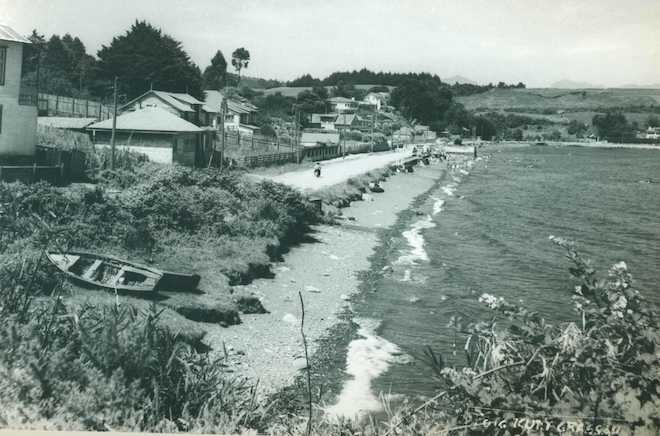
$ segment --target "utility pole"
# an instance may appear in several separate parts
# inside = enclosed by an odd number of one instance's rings
[[[371,153],[373,153],[374,149],[374,134],[375,120],[375,116],[372,116],[371,135],[370,134],[371,138]]]
[[[223,170],[224,161],[225,145],[225,121],[227,110],[227,101],[224,97],[221,106],[221,114],[222,118],[221,123],[221,147],[220,166],[220,170]]]
[[[115,171],[115,152],[116,130],[117,106],[117,87],[118,79],[116,75],[114,79],[113,100],[113,117],[111,139],[111,169]]]
[[[301,155],[300,134],[300,112],[298,108],[296,108],[296,135],[297,157],[297,162],[300,163],[301,161]]]

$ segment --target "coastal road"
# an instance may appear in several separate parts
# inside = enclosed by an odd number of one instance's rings
[[[302,191],[312,192],[333,185],[344,182],[348,179],[368,172],[372,170],[384,167],[392,163],[410,156],[410,151],[394,151],[390,152],[383,152],[366,155],[351,155],[344,158],[339,158],[321,162],[322,170],[322,174],[320,178],[316,178],[313,174],[313,167],[311,164],[302,170],[290,172],[274,176],[268,176],[267,178],[279,183],[285,184]]]

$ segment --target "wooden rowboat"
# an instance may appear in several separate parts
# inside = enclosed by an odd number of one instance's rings
[[[195,290],[200,280],[200,276],[195,274],[184,274],[164,271],[151,267],[127,261],[108,255],[103,255],[85,252],[70,252],[64,253],[48,252],[47,257],[57,268],[66,274],[74,281],[84,286],[99,287],[119,292],[148,293],[160,291],[180,291]]]

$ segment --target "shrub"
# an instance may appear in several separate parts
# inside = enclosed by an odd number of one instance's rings
[[[184,430],[213,423],[221,431],[236,432],[242,425],[259,429],[265,410],[255,399],[254,389],[243,382],[233,380],[226,375],[221,361],[214,361],[206,354],[197,352],[168,329],[162,327],[158,320],[160,313],[155,310],[140,313],[130,305],[88,306],[76,309],[67,306],[56,296],[50,304],[32,305],[29,320],[20,321],[15,314],[4,315],[0,321],[0,401],[4,406],[0,415],[11,427],[35,425],[46,420],[56,423],[58,429],[82,429],[105,430],[109,428],[145,431],[158,431],[162,429]],[[20,423],[14,415],[19,413]]]
[[[490,295],[484,295],[479,299],[496,313],[493,319],[464,326],[454,319],[456,328],[469,334],[465,347],[468,366],[461,370],[445,367],[441,359],[430,352],[431,363],[446,390],[445,403],[446,415],[453,426],[467,426],[469,434],[490,434],[498,428],[479,425],[485,421],[492,423],[523,416],[543,418],[557,425],[561,416],[585,416],[585,428],[610,422],[608,418],[621,418],[630,426],[644,432],[656,429],[660,423],[657,413],[660,408],[660,367],[658,359],[660,332],[655,314],[639,292],[632,287],[632,279],[623,261],[610,268],[606,277],[599,279],[594,268],[576,252],[572,244],[559,238],[550,237],[553,242],[564,249],[573,265],[569,270],[578,283],[572,296],[577,318],[575,322],[552,324],[538,314]],[[508,328],[496,328],[503,322]]]

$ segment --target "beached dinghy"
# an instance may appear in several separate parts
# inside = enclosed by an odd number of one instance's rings
[[[198,275],[184,274],[169,272],[123,260],[107,255],[102,255],[85,252],[74,252],[60,253],[50,252],[46,255],[52,263],[76,282],[88,286],[99,287],[122,292],[149,293],[159,291],[179,291],[194,290],[201,279]]]

